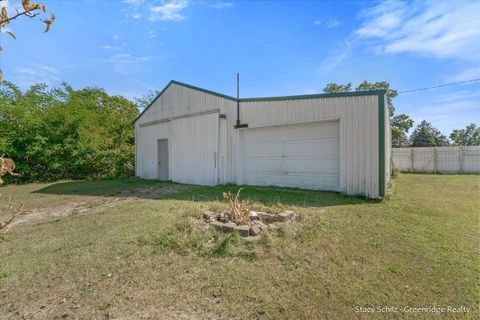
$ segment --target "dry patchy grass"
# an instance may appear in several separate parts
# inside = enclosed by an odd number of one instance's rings
[[[329,193],[285,189],[246,187],[242,194],[252,207],[274,211],[293,209],[301,215],[300,222],[287,224],[277,232],[266,233],[260,242],[246,242],[237,236],[221,234],[203,227],[195,218],[203,209],[223,209],[227,204],[222,201],[222,191],[237,191],[235,186],[207,187],[183,187],[155,196],[137,192],[143,188],[178,188],[173,184],[143,181],[135,179],[55,184],[47,186],[39,184],[3,187],[3,192],[12,194],[32,208],[44,208],[105,197],[123,197],[129,199],[120,206],[107,208],[94,214],[75,214],[65,217],[16,225],[4,236],[7,241],[0,244],[0,315],[14,319],[53,319],[57,318],[96,319],[110,318],[133,319],[189,319],[262,318],[307,319],[320,318],[339,319],[373,317],[355,313],[355,306],[393,305],[398,306],[462,305],[471,308],[466,318],[477,318],[479,310],[479,211],[480,177],[472,175],[399,175],[394,191],[388,200],[381,202]],[[372,315],[379,318],[408,318],[408,313]],[[445,314],[441,317],[458,318],[456,314]],[[420,314],[417,318],[430,318],[429,314]]]

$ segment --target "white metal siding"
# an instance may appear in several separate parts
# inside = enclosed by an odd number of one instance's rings
[[[339,191],[349,194],[360,194],[375,198],[379,197],[379,158],[378,115],[378,94],[369,96],[360,96],[325,98],[267,101],[247,101],[241,103],[241,120],[251,128],[276,125],[290,124],[314,121],[339,120],[340,151],[340,184]],[[240,168],[241,157],[237,156],[238,162],[237,168]],[[233,127],[234,114],[230,121]],[[238,137],[232,143],[239,143]]]
[[[194,117],[190,117],[172,121],[172,141],[170,149],[171,153],[171,176],[173,181],[182,183],[206,185],[214,185],[218,183],[218,125],[219,118],[218,113],[213,113]]]
[[[235,101],[230,100],[176,84],[171,84],[155,102],[140,116],[135,125],[136,141],[136,175],[148,179],[155,179],[157,173],[156,144],[158,139],[169,139],[169,175],[173,181],[198,184],[210,185],[218,183],[236,182],[233,174],[231,144],[229,140],[230,129],[225,120],[219,120],[219,112],[234,108]],[[213,152],[217,152],[217,163],[215,168]],[[196,159],[201,161],[187,163]]]
[[[386,97],[382,98],[385,99],[385,105],[384,103],[385,109],[385,164],[385,192],[387,191],[389,184],[391,176],[392,166],[393,162],[392,155],[391,132],[391,127],[389,111],[388,104]]]
[[[242,130],[242,183],[253,185],[258,185],[292,187],[320,190],[339,191],[340,178],[339,171],[339,128],[338,121],[330,121],[291,125],[286,125],[253,129]]]
[[[198,113],[218,109],[222,110],[227,105],[232,105],[236,102],[210,94],[196,90],[191,89],[177,84],[171,84],[165,92],[153,103],[151,107],[147,109],[137,121],[137,125],[147,124],[153,121]]]
[[[136,169],[136,175],[146,179],[157,179],[157,162],[158,164],[157,141],[160,139],[170,139],[170,122],[162,123],[145,127],[140,127],[136,124],[136,162],[137,160]],[[172,159],[170,154],[169,162],[171,163]],[[171,171],[169,171],[169,175],[171,178]],[[169,140],[169,148],[171,144]]]
[[[202,184],[223,183],[241,183],[240,174],[242,167],[240,132],[254,128],[318,121],[338,121],[339,131],[339,191],[349,194],[360,194],[375,198],[379,196],[379,164],[378,95],[339,97],[331,97],[269,101],[242,101],[240,109],[241,113],[241,122],[249,125],[249,129],[234,129],[236,118],[236,102],[231,100],[173,83],[136,122],[136,175],[146,178],[156,178],[156,147],[156,139],[168,138],[170,147],[170,177],[177,181]],[[214,142],[218,145],[218,166],[211,176],[207,171],[196,178],[189,179],[184,172],[192,164],[198,171],[203,166],[186,162],[185,158],[194,158],[193,149],[199,147],[195,152],[203,152],[201,146],[207,148],[206,154],[215,149]],[[197,119],[210,118],[203,123],[209,123],[206,128],[195,126],[193,131],[194,120],[182,120],[177,117],[197,115]],[[199,116],[198,114],[216,111],[226,115],[226,119],[217,120],[213,125],[213,114]],[[209,166],[213,164],[213,155],[204,155],[202,162]],[[184,146],[175,146],[175,133],[181,136]],[[388,149],[389,136],[385,142]],[[217,139],[211,139],[216,133]]]

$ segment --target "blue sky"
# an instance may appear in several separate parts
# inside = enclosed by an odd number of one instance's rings
[[[241,97],[318,93],[330,82],[358,84],[362,81],[390,81],[392,88],[400,91],[480,78],[480,1],[389,2],[261,1],[192,1],[182,0],[148,1],[144,0],[60,1],[43,1],[57,17],[50,33],[43,34],[43,23],[20,18],[8,26],[16,35],[17,41],[2,33],[1,65],[5,79],[25,88],[36,81],[58,86],[64,80],[76,88],[95,86],[105,88],[110,94],[120,94],[130,98],[140,96],[151,90],[160,90],[172,79],[235,96],[235,72],[241,73]],[[397,113],[408,113],[417,123],[425,118],[446,134],[471,122],[480,123],[480,82],[436,89],[402,94],[394,100]],[[10,11],[19,5],[19,1],[7,0]]]

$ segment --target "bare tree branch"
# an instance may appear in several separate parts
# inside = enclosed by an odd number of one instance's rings
[[[33,10],[23,11],[25,12],[19,12],[17,9],[17,14],[13,16],[8,18],[9,19],[1,20],[0,22],[0,26],[4,24],[8,23],[13,20],[23,15],[28,16],[26,17],[33,18],[40,14],[38,13],[32,13]]]

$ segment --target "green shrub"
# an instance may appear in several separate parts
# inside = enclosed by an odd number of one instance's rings
[[[66,84],[59,88],[49,88],[44,84],[32,85],[25,93],[10,82],[2,82],[0,86],[0,154],[11,158],[17,163],[16,171],[22,175],[18,177],[5,177],[7,182],[20,182],[65,179],[99,179],[134,174],[134,137],[133,122],[138,114],[138,110],[133,103],[121,96],[109,96],[103,89],[91,88],[76,90]]]

